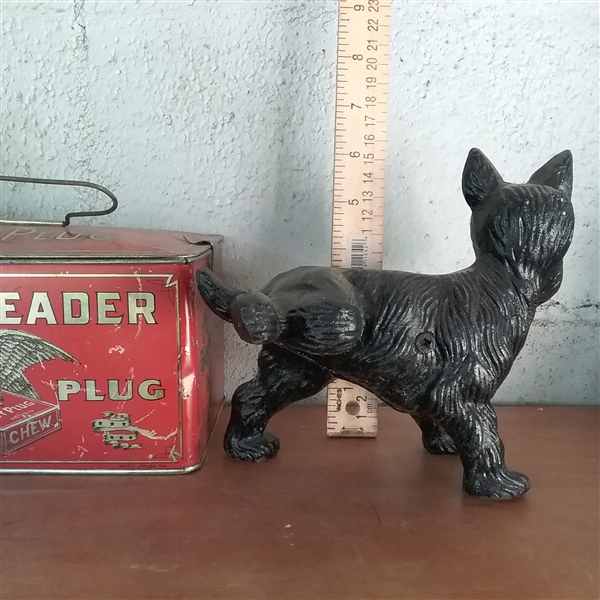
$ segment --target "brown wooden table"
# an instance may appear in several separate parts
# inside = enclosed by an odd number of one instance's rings
[[[227,415],[223,414],[206,461],[200,472],[178,476],[48,476],[3,475],[2,480],[1,600],[31,599],[308,599],[434,599],[578,599],[599,597],[599,410],[594,407],[499,407],[500,432],[506,444],[508,465],[531,476],[533,490],[517,501],[494,502],[462,496],[460,461],[455,457],[430,456],[421,448],[418,430],[409,417],[382,409],[378,439],[326,439],[324,407],[291,407],[275,417],[270,429],[281,437],[282,449],[276,458],[264,464],[244,464],[229,459],[220,448]]]

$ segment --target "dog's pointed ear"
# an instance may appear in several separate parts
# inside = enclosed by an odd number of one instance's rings
[[[495,188],[504,183],[504,181],[491,162],[479,149],[473,147],[470,151],[464,167],[462,179],[462,188],[464,196],[469,206],[473,209],[484,200]]]
[[[545,185],[561,191],[570,199],[573,182],[573,158],[570,150],[565,150],[552,158],[532,175],[528,183],[532,183]]]

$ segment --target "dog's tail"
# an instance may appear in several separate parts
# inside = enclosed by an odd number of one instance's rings
[[[213,312],[222,319],[232,323],[232,318],[231,308],[235,298],[244,292],[235,289],[222,282],[209,268],[203,267],[196,272],[196,284],[201,296]]]
[[[225,284],[210,270],[206,268],[200,268],[196,274],[196,281],[199,292],[211,310],[222,319],[232,323],[241,339],[251,344],[264,344],[273,342],[280,336],[281,326],[279,314],[276,306],[266,295],[260,292],[246,292],[234,289]]]

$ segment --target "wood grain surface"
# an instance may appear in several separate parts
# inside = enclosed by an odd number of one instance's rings
[[[500,431],[506,445],[508,466],[530,475],[533,489],[521,500],[493,502],[461,495],[461,468],[457,457],[428,455],[420,445],[419,431],[410,418],[385,408],[380,411],[379,436],[375,439],[328,439],[324,428],[324,407],[291,407],[275,417],[271,430],[281,438],[281,451],[273,460],[260,464],[243,464],[226,457],[220,446],[228,414],[222,414],[203,469],[188,475],[138,476],[73,476],[5,475],[0,479],[2,519],[0,596],[2,600],[21,599],[404,599],[598,599],[599,531],[598,439],[599,410],[594,407],[498,407]]]

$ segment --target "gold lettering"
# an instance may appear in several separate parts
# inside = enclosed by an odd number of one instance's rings
[[[29,235],[35,233],[38,229],[30,228],[15,228],[10,231],[1,238],[0,237],[0,241],[5,241],[13,237],[21,235]]]
[[[57,321],[52,308],[49,297],[48,292],[34,292],[26,322],[29,326],[35,324],[37,320],[42,319],[46,320],[47,324],[56,325]]]
[[[122,395],[119,392],[119,380],[108,380],[108,395],[110,400],[121,401],[125,401],[130,400],[133,396],[133,391],[132,380],[125,380],[125,388]]]
[[[57,395],[59,401],[68,401],[70,395],[78,393],[81,391],[81,386],[79,382],[72,380],[58,380],[57,383]]]
[[[160,386],[161,384],[160,380],[152,379],[148,379],[143,381],[139,384],[138,391],[140,397],[146,400],[157,400],[162,399],[165,395],[165,390],[161,388],[150,390],[150,386]]]
[[[21,324],[22,318],[21,316],[8,316],[8,312],[17,312],[14,304],[8,302],[8,300],[20,300],[20,294],[17,292],[0,292],[0,325],[16,325]]]
[[[148,324],[157,324],[153,314],[155,310],[155,298],[153,293],[149,292],[128,292],[128,324],[137,324],[139,321],[139,317],[143,318]]]
[[[55,239],[58,240],[75,240],[79,238],[84,234],[82,233],[72,234],[69,232],[61,232],[61,233],[57,235]]]
[[[86,401],[100,401],[104,400],[105,396],[97,394],[96,385],[96,380],[85,380]]]
[[[83,292],[62,292],[63,302],[64,325],[69,325],[88,324],[90,321],[89,297],[87,293]],[[74,316],[74,303],[79,302],[79,316]]]
[[[112,316],[108,316],[107,313],[112,312],[116,312],[116,307],[109,301],[114,300],[121,300],[120,292],[98,292],[97,295],[98,320],[98,324],[120,324],[122,320],[122,315]]]

